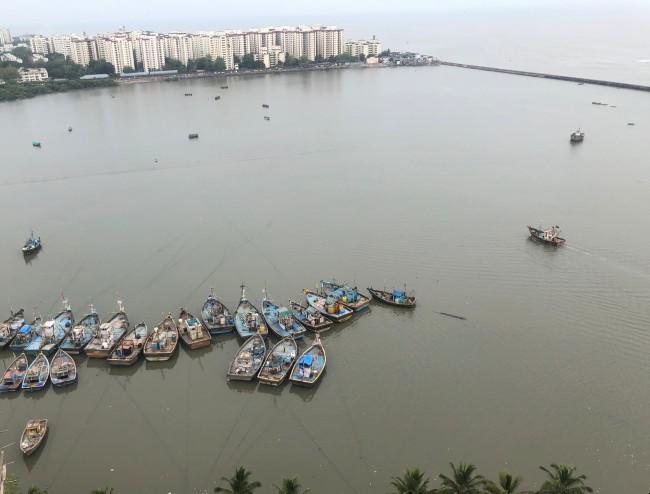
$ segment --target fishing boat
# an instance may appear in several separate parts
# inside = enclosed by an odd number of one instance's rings
[[[580,142],[584,141],[585,133],[579,129],[578,129],[571,133],[570,137],[570,141],[575,143],[576,142]]]
[[[261,315],[257,308],[247,300],[245,293],[245,287],[242,283],[241,288],[241,296],[239,304],[236,311],[235,320],[235,327],[240,337],[244,338],[248,338],[255,334],[258,334],[264,337],[268,334],[268,329],[264,323]]]
[[[148,337],[145,344],[144,353],[145,359],[149,361],[164,361],[169,360],[174,353],[178,345],[178,329],[170,312],[165,319],[163,319],[159,325],[155,327]]]
[[[61,344],[60,348],[70,354],[76,355],[81,353],[84,349],[93,339],[97,334],[100,324],[100,319],[93,305],[90,305],[90,312],[81,319],[78,324],[74,325],[71,330]]]
[[[262,365],[266,352],[266,346],[263,337],[259,334],[252,334],[239,349],[230,364],[227,376],[229,380],[236,380],[251,381],[256,376]]]
[[[321,292],[333,298],[355,312],[357,312],[369,308],[370,299],[369,297],[359,292],[357,287],[352,287],[348,285],[339,283],[334,280],[321,280],[320,282]]]
[[[72,384],[77,381],[77,367],[73,358],[66,352],[60,349],[59,349],[52,359],[50,370],[50,378],[53,385],[57,387],[61,387]]]
[[[269,105],[267,104],[262,104],[262,108],[264,108],[268,109],[269,107]]]
[[[41,343],[39,350],[44,353],[48,357],[54,353],[74,325],[74,316],[69,305],[67,300],[63,300],[64,310],[55,316],[54,320],[46,321],[43,325],[40,332]],[[28,356],[30,355],[30,348],[34,345],[38,338],[36,338],[24,349]]]
[[[282,384],[291,370],[297,356],[298,348],[296,341],[290,336],[280,340],[270,351],[264,360],[260,371],[257,377],[261,383],[274,386],[278,386]]]
[[[223,85],[225,86],[221,86],[221,89],[228,89],[228,85]]]
[[[192,96],[192,93],[184,93],[184,96]]]
[[[265,320],[269,328],[277,336],[281,338],[290,337],[296,338],[301,338],[305,335],[306,330],[294,316],[288,308],[284,307],[279,307],[270,300],[265,295],[262,301],[262,312]]]
[[[296,301],[289,300],[289,308],[294,316],[303,326],[312,331],[317,332],[322,332],[331,328],[333,322],[325,317],[320,311],[310,306],[304,306]]]
[[[221,98],[221,96],[215,96],[214,99],[216,100],[220,100]]]
[[[207,329],[203,326],[202,322],[184,309],[181,308],[178,323],[179,334],[182,341],[190,350],[193,350],[205,347],[210,346],[211,342],[211,336]]]
[[[35,253],[42,247],[40,236],[36,237],[33,231],[32,231],[30,236],[25,242],[22,248],[23,254],[27,255]]]
[[[25,323],[24,314],[24,310],[21,309],[16,312],[11,311],[11,316],[0,324],[0,350],[4,348],[11,343],[11,342]]]
[[[13,392],[19,390],[23,382],[26,373],[29,366],[27,356],[23,353],[14,359],[3,374],[2,383],[0,383],[0,393]]]
[[[37,391],[43,389],[47,383],[49,376],[50,368],[50,364],[47,358],[43,353],[39,353],[35,360],[30,365],[27,370],[21,388],[27,391]]]
[[[217,335],[231,332],[235,326],[234,318],[228,308],[222,303],[214,297],[213,290],[212,288],[201,310],[201,318],[204,324],[212,335]]]
[[[41,147],[41,143],[38,141],[33,141],[32,144],[33,148],[34,147],[40,148]]]
[[[289,378],[291,382],[297,385],[308,386],[312,386],[316,384],[325,370],[327,360],[325,350],[321,343],[318,335],[316,335],[316,340],[297,360],[292,370]]]
[[[529,225],[527,227],[530,234],[530,238],[536,241],[555,246],[559,246],[563,245],[566,241],[565,239],[560,237],[560,231],[559,226],[552,226],[545,229],[541,228],[536,228]]]
[[[108,364],[119,366],[129,366],[134,364],[138,359],[144,348],[145,343],[149,334],[147,325],[142,321],[122,339],[107,359]]]
[[[10,343],[9,348],[13,353],[23,352],[37,334],[40,334],[41,321],[41,317],[37,317],[29,324],[24,324]]]
[[[397,289],[390,291],[375,289],[371,287],[368,287],[368,291],[375,300],[392,306],[404,308],[415,308],[416,304],[416,300],[414,296],[408,296],[405,290],[397,290]]]
[[[270,121],[271,119],[271,117],[269,116],[264,116],[264,118],[266,121]]]
[[[30,419],[27,423],[25,428],[21,436],[20,445],[21,451],[26,455],[31,455],[41,445],[47,434],[48,430],[48,419]]]
[[[68,128],[68,132],[72,132],[73,129],[70,125]]]
[[[306,299],[309,305],[331,320],[340,323],[349,320],[354,315],[354,311],[341,304],[334,298],[327,296],[327,297],[305,289]]]
[[[116,346],[124,336],[129,328],[129,321],[122,301],[118,301],[118,311],[105,323],[100,324],[99,329],[92,340],[88,344],[85,348],[85,353],[91,358],[106,358],[112,353]]]
[[[193,139],[198,139],[199,135],[198,133],[190,133],[188,136],[188,138],[192,140]]]

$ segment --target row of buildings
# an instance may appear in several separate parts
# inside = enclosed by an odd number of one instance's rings
[[[344,40],[343,29],[331,26],[304,26],[299,27],[272,27],[242,31],[204,32],[191,33],[175,32],[165,34],[146,31],[133,31],[121,30],[117,32],[95,36],[60,35],[48,37],[37,35],[31,37],[29,43],[32,53],[44,56],[53,53],[62,54],[78,64],[86,66],[93,60],[103,59],[111,63],[119,74],[140,67],[146,72],[163,70],[166,58],[176,60],[185,65],[191,60],[206,57],[223,59],[227,70],[236,69],[235,60],[249,54],[269,68],[285,61],[288,56],[312,61],[340,55],[348,49]]]

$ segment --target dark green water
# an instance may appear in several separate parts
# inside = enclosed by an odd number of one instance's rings
[[[370,313],[324,336],[328,371],[316,390],[226,384],[225,371],[239,343],[235,336],[219,338],[210,349],[190,354],[183,349],[169,364],[140,363],[131,369],[113,369],[102,362],[79,359],[80,379],[76,388],[1,398],[0,419],[3,445],[17,440],[28,417],[49,417],[53,429],[43,449],[25,460],[15,445],[5,449],[23,486],[37,484],[56,493],[84,492],[108,484],[118,492],[183,493],[208,489],[242,463],[265,485],[264,493],[284,476],[297,475],[316,493],[385,493],[390,476],[416,465],[433,474],[445,470],[448,461],[472,461],[489,477],[504,467],[525,476],[531,487],[541,479],[537,466],[555,461],[576,464],[602,492],[647,490],[650,465],[648,376],[650,369],[650,234],[646,228],[650,190],[649,97],[643,93],[439,67],[411,69],[360,70],[229,79],[226,91],[219,80],[145,84],[43,97],[0,106],[0,222],[0,303],[7,314],[10,306],[53,316],[63,290],[79,320],[91,302],[106,319],[120,296],[133,324],[145,319],[151,326],[181,305],[197,312],[211,287],[234,310],[241,281],[247,282],[249,297],[259,303],[265,282],[276,302],[297,296],[326,276],[362,285],[408,285],[418,294],[418,308],[410,314],[374,305]],[[527,241],[525,225],[538,222],[561,225],[569,245],[556,251]],[[44,250],[29,264],[18,250],[32,227],[43,237]],[[571,147],[568,134],[580,125],[587,134],[583,144]],[[466,316],[466,322],[439,315],[440,311]],[[590,101],[606,101],[617,108],[593,106]],[[201,134],[197,142],[186,139],[191,131]]]

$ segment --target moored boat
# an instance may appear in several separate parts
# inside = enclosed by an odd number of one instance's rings
[[[19,390],[22,384],[29,365],[27,357],[24,353],[22,353],[14,359],[3,374],[2,382],[0,384],[0,393],[11,392]]]
[[[31,455],[41,445],[47,434],[48,430],[48,419],[30,419],[27,423],[25,428],[21,436],[20,445],[21,451],[26,455]]]
[[[70,354],[80,354],[84,349],[93,339],[97,334],[100,324],[100,319],[95,310],[93,305],[90,305],[90,312],[81,319],[78,324],[74,325],[66,337],[61,344],[60,348]]]
[[[305,289],[306,299],[309,305],[331,320],[340,323],[349,320],[354,315],[354,311],[350,309],[331,297],[326,297],[314,292]]]
[[[406,308],[415,308],[416,304],[416,300],[414,296],[409,296],[406,292],[406,290],[397,290],[397,289],[390,291],[375,289],[371,287],[368,287],[368,291],[375,300],[392,306]]]
[[[36,336],[38,334],[40,334],[41,321],[41,317],[36,317],[30,324],[24,324],[20,329],[9,345],[9,349],[14,353],[24,352],[26,348]]]
[[[129,366],[134,364],[138,359],[143,350],[149,333],[147,325],[142,321],[122,339],[106,360],[109,364],[117,366]]]
[[[277,336],[281,338],[290,337],[296,338],[301,338],[305,335],[306,330],[294,316],[288,308],[278,306],[268,299],[265,295],[262,301],[262,313],[269,329]]]
[[[298,358],[292,370],[289,378],[292,383],[303,386],[312,386],[316,384],[323,374],[325,370],[327,360],[325,350],[321,343],[318,335],[316,335],[316,339],[312,345]]]
[[[40,236],[37,238],[32,230],[30,237],[26,241],[22,248],[23,254],[27,255],[32,254],[38,251],[41,247],[41,241]]]
[[[204,324],[212,335],[217,335],[231,332],[235,326],[234,318],[229,310],[224,304],[214,297],[212,288],[201,310],[201,318]]]
[[[339,283],[334,280],[321,280],[320,285],[322,293],[331,297],[350,309],[356,312],[363,310],[369,307],[370,298],[358,291],[357,287],[352,287],[348,285]]]
[[[283,383],[291,369],[297,357],[298,347],[296,342],[291,336],[281,339],[270,351],[264,361],[257,377],[261,383],[274,386],[278,386]]]
[[[53,320],[44,323],[40,333],[41,341],[40,351],[44,353],[48,357],[55,352],[74,324],[74,316],[69,305],[67,300],[63,300],[64,310],[55,316]],[[26,347],[26,353],[30,356],[30,347]]]
[[[561,232],[560,231],[559,226],[552,226],[545,229],[541,228],[536,228],[529,225],[527,227],[529,231],[531,239],[544,243],[555,246],[563,245],[566,241],[565,239],[559,236]]]
[[[179,334],[182,341],[190,350],[193,350],[205,347],[210,346],[211,342],[211,335],[203,325],[201,321],[185,310],[181,308],[178,323]]]
[[[250,381],[254,379],[261,367],[266,353],[266,345],[263,337],[259,334],[254,334],[248,338],[238,350],[235,356],[229,365],[229,369],[227,375],[229,380],[237,380]]]
[[[585,133],[579,129],[578,129],[571,133],[570,137],[570,141],[573,142],[580,142],[584,141]]]
[[[28,368],[21,386],[23,390],[31,391],[35,391],[43,389],[47,383],[49,377],[50,365],[48,359],[43,353],[39,353],[35,360],[30,365]]]
[[[325,317],[320,311],[310,306],[304,306],[296,301],[289,300],[289,308],[296,319],[306,328],[315,332],[322,332],[331,328],[333,322]]]
[[[60,387],[72,384],[77,381],[77,367],[73,358],[63,350],[59,349],[52,359],[50,367],[50,380],[54,386]]]
[[[100,324],[99,330],[89,344],[85,348],[85,353],[91,358],[107,358],[113,351],[117,345],[129,329],[129,321],[122,301],[118,301],[118,311],[105,323]]]
[[[247,300],[245,293],[245,287],[242,283],[241,288],[241,298],[235,314],[235,327],[240,337],[244,338],[248,338],[256,334],[258,334],[264,337],[268,334],[268,330],[258,309]]]
[[[155,327],[148,337],[145,344],[144,353],[145,359],[149,361],[165,361],[170,359],[174,353],[177,347],[179,338],[178,329],[170,312],[161,322],[158,326]]]
[[[9,345],[18,332],[23,326],[25,322],[24,315],[24,310],[21,309],[16,312],[11,311],[11,316],[0,324],[0,350]]]

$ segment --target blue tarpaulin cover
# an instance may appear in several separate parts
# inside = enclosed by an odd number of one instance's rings
[[[31,326],[29,325],[25,325],[18,331],[22,334],[25,334],[29,332],[31,330]]]
[[[306,355],[301,358],[301,364],[309,366],[313,363],[313,356],[311,355]]]
[[[402,291],[397,290],[393,291],[393,296],[396,298],[401,298],[405,296],[405,293]]]

